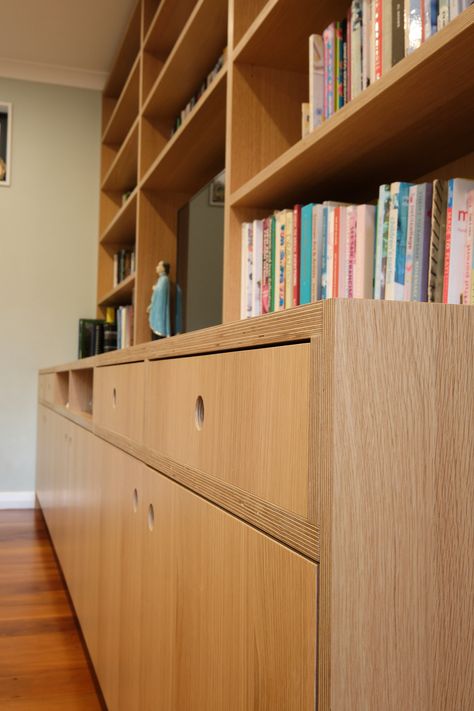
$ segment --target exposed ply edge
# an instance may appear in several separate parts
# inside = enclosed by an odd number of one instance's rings
[[[109,120],[102,134],[101,142],[105,144],[113,144],[114,142],[109,140],[108,134],[110,133],[114,123],[117,119],[117,117],[122,109],[128,92],[134,80],[135,71],[138,75],[137,82],[139,85],[140,77],[139,69],[140,67],[140,54],[138,54],[134,62],[124,86],[117,100]],[[138,115],[139,111],[138,102],[137,100],[137,109],[136,114]]]
[[[32,509],[36,507],[36,499],[34,491],[7,491],[5,492],[0,492],[0,510],[5,510],[28,509]]]
[[[39,399],[38,402],[41,405],[70,420],[76,424],[91,432],[94,431],[92,416],[85,413],[81,413],[64,406],[55,404],[43,399]]]
[[[99,426],[95,426],[92,433],[132,456],[215,505],[235,516],[315,562],[319,562],[319,531],[318,527],[296,515],[262,500],[247,492],[215,479],[195,469],[178,463],[166,457],[156,454],[144,446],[135,443],[129,439]]]
[[[50,373],[141,361],[226,351],[276,345],[298,341],[308,340],[312,337],[322,335],[322,325],[323,301],[283,311],[212,327],[116,351],[53,367],[41,369],[40,374]]]

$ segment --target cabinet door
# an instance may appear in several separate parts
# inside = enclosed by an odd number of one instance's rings
[[[121,451],[103,441],[98,441],[99,455],[98,473],[101,487],[100,516],[100,544],[99,560],[97,648],[95,664],[97,673],[109,711],[139,709],[137,700],[140,657],[141,543],[141,477],[143,465]]]
[[[140,711],[195,711],[202,709],[208,711],[304,711],[315,708],[317,588],[317,566],[154,471],[145,469],[145,503],[149,509],[143,545],[142,647]]]

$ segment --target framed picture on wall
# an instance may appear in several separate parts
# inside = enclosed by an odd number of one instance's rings
[[[11,132],[12,110],[12,104],[0,101],[0,186],[9,186],[11,177]]]

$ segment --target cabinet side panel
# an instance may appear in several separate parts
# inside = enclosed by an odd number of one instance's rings
[[[334,366],[334,422],[332,503],[330,615],[331,633],[331,709],[372,711],[470,709],[474,707],[474,612],[472,551],[474,544],[474,441],[471,434],[474,415],[474,366],[472,356],[474,337],[474,309],[417,304],[338,302],[337,307]],[[321,550],[321,573],[324,567],[325,549]]]

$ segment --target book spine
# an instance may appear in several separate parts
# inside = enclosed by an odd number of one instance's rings
[[[263,223],[260,219],[253,222],[253,238],[254,242],[253,253],[253,291],[252,316],[259,316],[262,312],[262,305],[261,301],[262,293],[262,281],[263,259]]]
[[[432,184],[426,183],[418,186],[416,206],[414,250],[413,263],[413,272],[411,294],[411,299],[417,301],[427,301],[428,277],[429,253],[431,226]]]
[[[303,139],[310,133],[310,125],[311,107],[310,102],[306,102],[301,104],[301,133]]]
[[[328,297],[327,281],[328,261],[328,237],[329,209],[327,206],[323,206],[322,215],[322,247],[321,270],[321,299],[327,299]]]
[[[278,279],[277,286],[278,292],[276,310],[283,310],[285,307],[285,275],[286,239],[285,235],[286,227],[285,216],[284,212],[279,212],[278,235]]]
[[[385,292],[385,300],[395,300],[395,270],[396,260],[397,238],[398,207],[399,203],[399,189],[400,183],[392,183],[390,187],[391,196],[390,201],[389,228],[388,233],[387,258]]]
[[[467,226],[465,243],[464,262],[463,298],[462,299],[463,304],[469,305],[471,301],[472,259],[473,247],[472,222],[472,212],[474,201],[474,191],[470,191],[467,196]]]
[[[247,223],[247,259],[246,282],[246,317],[249,318],[252,316],[253,308],[253,228],[252,223]]]
[[[240,318],[244,320],[247,316],[247,281],[248,259],[248,253],[247,255],[248,245],[247,238],[248,232],[248,223],[244,222],[241,226],[241,295]]]
[[[371,51],[370,46],[370,36],[371,14],[371,0],[363,0],[362,11],[363,15],[362,24],[362,87],[365,88],[369,86],[370,82],[370,55]]]
[[[301,207],[301,240],[300,263],[300,304],[306,304],[311,303],[312,297],[312,223],[313,203]]]
[[[351,24],[352,8],[350,5],[346,17],[346,44],[345,48],[346,50],[345,57],[346,79],[346,90],[345,101],[347,102],[352,99],[352,86],[351,88],[352,76],[351,56],[352,50],[352,33]]]
[[[293,301],[293,210],[286,210],[285,213],[285,304],[284,308],[291,308]]]
[[[414,257],[415,229],[415,223],[417,216],[418,207],[417,202],[418,186],[410,186],[409,195],[407,231],[405,269],[404,300],[410,301],[412,297],[413,267]]]
[[[448,203],[446,223],[446,235],[445,250],[444,271],[443,294],[443,303],[449,303],[450,270],[452,233],[453,215],[453,201],[454,181],[452,178],[448,184]]]
[[[357,206],[351,206],[347,208],[346,219],[346,227],[347,239],[346,243],[347,261],[347,297],[352,298],[356,295],[355,276],[356,251],[357,247]]]
[[[356,227],[355,250],[354,279],[354,298],[372,298],[373,292],[373,272],[375,241],[376,208],[372,205],[359,205],[356,209]]]
[[[446,223],[447,199],[447,181],[439,180],[434,180],[432,189],[431,230],[429,250],[428,291],[428,302],[443,302],[443,296],[444,261],[445,251]]]
[[[314,34],[309,37],[309,71],[310,93],[310,121],[309,130],[312,131],[321,124],[325,113],[325,105],[324,98],[325,88],[324,65],[324,52],[323,39],[320,35]]]
[[[449,23],[450,19],[450,0],[439,0],[439,11],[437,23],[438,30],[442,29]]]
[[[385,299],[385,295],[387,268],[389,229],[391,202],[391,192],[390,185],[381,185],[379,189],[379,199],[377,209],[377,223],[376,246],[374,277],[374,298]]]
[[[325,32],[327,35],[327,85],[326,89],[327,95],[327,118],[333,115],[335,108],[335,41],[335,23],[332,23]]]
[[[265,314],[269,312],[269,300],[270,278],[270,218],[265,218],[263,221],[263,254],[262,277],[262,313]]]
[[[374,5],[375,12],[374,17],[374,42],[375,64],[375,80],[381,78],[382,74],[383,37],[382,30],[382,22],[383,0],[375,0]]]
[[[321,292],[322,265],[323,245],[323,205],[314,205],[312,211],[312,252],[311,283],[311,301],[315,301],[323,298]]]
[[[332,237],[332,289],[331,296],[335,297],[339,296],[339,259],[340,255],[339,251],[340,235],[340,206],[333,208]]]
[[[438,0],[424,0],[424,39],[425,41],[435,34],[437,30],[438,4]]]
[[[362,50],[363,46],[362,39],[362,0],[353,0],[351,7],[351,17],[350,34],[351,38],[350,49],[350,68],[351,78],[350,82],[351,86],[350,91],[351,99],[359,95],[363,87],[363,71]]]
[[[371,0],[370,18],[369,23],[369,30],[370,38],[369,45],[370,49],[369,60],[369,76],[370,84],[374,83],[375,79],[375,10],[376,0]]]
[[[334,297],[334,290],[333,286],[334,276],[334,240],[335,234],[334,225],[335,215],[334,217],[335,210],[335,206],[329,206],[328,209],[327,236],[327,251],[326,274],[326,295],[328,299]]]
[[[269,307],[270,313],[275,311],[276,277],[277,251],[277,243],[276,220],[275,215],[272,215],[270,219],[270,286]]]
[[[395,276],[395,300],[403,300],[404,292],[405,271],[406,251],[407,229],[409,192],[410,185],[404,182],[400,183],[399,198],[397,221],[397,240],[396,253]]]
[[[470,191],[468,195],[468,227],[467,227],[469,238],[471,242],[472,247],[471,248],[472,253],[471,264],[471,287],[469,301],[470,305],[474,305],[474,191]]]
[[[341,206],[339,210],[339,234],[338,257],[339,266],[338,267],[338,287],[337,296],[347,298],[348,294],[348,252],[347,217],[347,206]]]
[[[405,57],[405,41],[404,18],[404,4],[403,0],[392,0],[392,66]]]
[[[300,302],[300,273],[301,237],[301,205],[295,205],[293,211],[293,244],[292,267],[292,281],[293,287],[292,306],[298,306]]]

